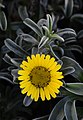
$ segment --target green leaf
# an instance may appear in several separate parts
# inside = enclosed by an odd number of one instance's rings
[[[54,38],[62,42],[64,42],[64,39],[57,34],[54,34],[50,36],[52,37],[50,38]]]
[[[31,53],[31,54],[36,55],[38,52],[38,48],[34,47],[33,46]]]
[[[50,32],[52,31],[52,23],[53,25],[52,21],[52,18],[48,13],[47,16],[47,26]]]
[[[13,82],[16,84],[18,84],[18,79],[17,79],[19,75],[18,74],[18,70],[20,69],[14,69],[10,71],[12,72],[11,73],[13,77]]]
[[[45,31],[45,35],[48,36],[50,33],[49,29],[45,26],[42,26],[42,27]]]
[[[24,20],[29,17],[27,11],[27,7],[25,6],[19,6],[18,10],[19,16],[20,16],[22,20]]]
[[[52,45],[49,45],[52,56],[54,56],[59,62],[60,59],[59,58],[53,50],[54,49],[50,46]]]
[[[38,24],[39,27],[42,27],[43,25],[47,25],[46,21],[47,23],[46,19],[40,19],[37,24]]]
[[[69,67],[73,67],[75,70],[76,71],[71,74],[71,75],[80,81],[82,81],[83,83],[83,68],[78,64],[80,63],[78,63],[74,60],[71,58],[65,56],[61,58],[63,62],[63,66],[62,67],[64,68]]]
[[[64,68],[62,66],[61,70],[64,76],[68,75],[74,72],[76,70],[72,67],[68,67]]]
[[[35,33],[41,37],[43,36],[43,34],[39,26],[34,22],[30,19],[28,18],[27,18],[22,22],[32,29]]]
[[[48,115],[47,115],[33,119],[31,120],[48,120]]]
[[[69,101],[71,100],[67,101],[64,107],[64,111],[66,119],[67,120],[78,120],[77,115],[75,104],[75,100],[73,101]]]
[[[19,67],[20,63],[19,63],[12,58],[7,54],[5,54],[4,59],[3,57],[4,61],[5,61],[9,64],[12,65],[16,65],[14,66]]]
[[[61,36],[65,35],[68,36],[68,35],[71,36],[70,35],[74,37],[76,37],[76,33],[75,30],[74,30],[70,28],[63,28],[65,29],[61,29],[56,32],[56,34],[60,35]],[[69,38],[69,37],[68,37],[68,38]]]
[[[0,72],[0,81],[1,79],[5,80],[10,83],[12,84],[14,83],[10,80],[12,79],[11,75],[6,72]]]
[[[28,34],[23,34],[25,33],[21,34],[21,38],[22,37],[24,41],[36,44],[38,44],[38,42],[35,38]]]
[[[83,30],[80,30],[77,34],[77,38],[80,39],[82,39],[83,37]]]
[[[70,17],[72,15],[73,9],[73,0],[65,0],[65,11],[66,17]]]
[[[7,21],[5,13],[2,11],[0,11],[0,26],[1,30],[6,31],[7,27]]]
[[[82,48],[80,46],[76,45],[69,45],[71,46],[67,47],[67,50],[76,51],[82,54]]]
[[[27,52],[23,50],[23,49],[10,39],[6,39],[5,41],[5,45],[13,52],[22,58],[27,58],[25,57],[29,54]]]
[[[39,50],[41,48],[48,42],[49,38],[45,36],[43,36],[40,41],[38,46]]]
[[[48,119],[49,120],[63,120],[64,116],[64,107],[65,103],[69,98],[70,97],[66,97],[62,99],[61,99],[55,106],[52,111]]]
[[[23,101],[23,104],[27,107],[31,104],[33,100],[31,98],[27,96],[26,95]]]
[[[78,22],[82,24],[83,24],[83,14],[76,14],[72,15],[72,16],[70,20],[72,22]]]
[[[78,95],[83,96],[83,83],[66,83],[64,87],[64,88],[70,92],[75,94]]]

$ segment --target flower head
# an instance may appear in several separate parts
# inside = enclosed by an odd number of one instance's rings
[[[61,67],[61,65],[56,62],[54,57],[51,58],[50,55],[46,55],[46,57],[44,54],[40,55],[41,54],[36,54],[36,57],[35,55],[31,55],[31,59],[28,55],[27,60],[28,61],[23,61],[21,65],[20,66],[22,69],[18,71],[18,73],[20,76],[19,75],[18,80],[20,80],[20,87],[22,90],[21,89],[22,94],[27,94],[27,96],[31,96],[31,99],[35,99],[33,100],[38,101],[38,100],[40,96],[43,102],[45,99],[50,100],[52,95],[53,98],[56,98],[56,94],[60,93],[59,92],[59,88],[63,85],[63,81],[58,80],[63,78],[62,72],[58,71]]]

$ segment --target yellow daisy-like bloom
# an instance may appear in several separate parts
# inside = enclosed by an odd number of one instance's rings
[[[59,88],[63,85],[63,81],[58,80],[63,78],[62,72],[57,71],[61,68],[61,65],[56,62],[54,57],[50,58],[50,55],[46,55],[46,57],[44,54],[40,55],[41,54],[36,54],[36,57],[35,55],[31,55],[31,59],[28,55],[27,60],[28,61],[23,61],[21,65],[20,66],[22,69],[18,71],[18,73],[20,76],[19,75],[18,80],[20,80],[20,87],[22,90],[21,89],[22,94],[27,94],[27,96],[31,96],[31,99],[35,99],[33,100],[38,101],[38,100],[40,96],[43,102],[45,99],[50,100],[52,95],[53,98],[56,98],[56,94],[60,93],[59,92]]]

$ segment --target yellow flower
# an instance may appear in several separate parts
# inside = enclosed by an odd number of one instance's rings
[[[56,98],[56,94],[60,93],[58,89],[63,85],[63,81],[58,80],[63,78],[62,72],[57,71],[61,68],[61,65],[56,62],[54,57],[50,58],[50,55],[46,55],[46,57],[44,54],[40,55],[41,54],[36,54],[36,57],[35,55],[31,55],[31,58],[28,56],[26,61],[23,61],[21,65],[20,66],[22,69],[18,71],[18,73],[20,76],[19,75],[18,80],[20,80],[20,87],[22,90],[21,89],[22,94],[27,94],[27,96],[31,96],[31,99],[35,99],[33,100],[38,101],[39,97],[44,101],[45,99],[50,100],[52,95],[53,98]]]

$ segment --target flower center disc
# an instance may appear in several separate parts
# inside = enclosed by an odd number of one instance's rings
[[[50,81],[51,75],[50,77],[50,72],[45,68],[41,66],[40,66],[33,68],[30,74],[30,77],[31,83],[37,87],[44,87],[48,85]]]

